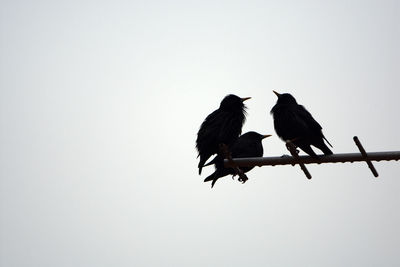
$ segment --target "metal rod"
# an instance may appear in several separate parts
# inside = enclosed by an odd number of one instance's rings
[[[290,156],[266,157],[244,158],[236,158],[232,161],[239,167],[246,167],[263,166],[270,165],[268,166],[285,165],[294,165],[299,163],[299,161],[305,164],[337,163],[354,162],[358,162],[365,161],[365,159],[361,153],[340,153],[342,154],[324,155],[320,155],[318,160],[309,156],[299,156],[299,159],[295,159],[294,157]],[[400,151],[389,151],[385,152],[368,152],[368,159],[371,161],[381,161],[400,160]],[[231,167],[227,160],[224,160],[225,167]]]
[[[378,173],[375,168],[371,161],[370,162],[369,157],[366,152],[364,148],[356,135],[355,137],[354,135],[353,139],[355,143],[360,151],[363,157],[374,176],[377,177],[379,176]]]
[[[299,158],[298,151],[297,153],[296,147],[291,141],[287,141],[286,144],[287,147],[291,154],[299,163],[300,167],[308,179],[311,179],[312,177],[308,170],[305,166],[304,164]]]

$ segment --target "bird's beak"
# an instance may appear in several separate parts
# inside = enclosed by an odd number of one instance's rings
[[[243,103],[245,101],[252,98],[250,97],[244,97],[246,98],[241,98]]]
[[[277,92],[273,90],[273,94],[274,92],[278,98],[280,95],[282,95]]]
[[[263,134],[262,139],[272,136],[273,135],[264,135]]]

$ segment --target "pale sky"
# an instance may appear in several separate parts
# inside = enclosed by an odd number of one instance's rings
[[[270,111],[276,100],[272,90],[292,93],[318,120],[335,153],[358,152],[351,138],[357,134],[367,151],[400,150],[399,128],[400,70],[400,5],[398,1],[94,1],[14,1],[0,1],[0,267],[170,266],[400,266],[400,163],[395,161],[374,163],[381,177],[374,178],[365,163],[309,165],[313,180],[307,180],[298,166],[258,167],[248,173],[249,180],[245,185],[228,177],[219,180],[213,189],[202,180],[214,171],[212,167],[204,168],[202,177],[198,175],[195,141],[199,126],[207,115],[217,108],[223,97],[230,93],[253,98],[247,102],[248,116],[242,132],[253,131],[274,136],[263,141],[265,156],[278,156],[288,153],[283,142],[276,136]]]

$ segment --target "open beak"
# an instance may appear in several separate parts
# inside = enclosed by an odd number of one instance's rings
[[[263,134],[262,139],[272,136],[273,135],[264,135]]]
[[[244,97],[246,98],[241,98],[243,103],[245,101],[252,98],[250,97]]]
[[[273,94],[274,92],[278,98],[280,95],[282,95],[277,92],[273,90]]]

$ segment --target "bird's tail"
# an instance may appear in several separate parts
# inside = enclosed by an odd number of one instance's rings
[[[332,155],[333,153],[329,148],[329,147],[325,145],[324,148],[322,148],[323,153],[326,155]]]
[[[199,171],[199,175],[201,175],[202,169],[203,168],[205,163],[207,159],[204,159],[204,158],[200,156],[200,160],[198,165]]]
[[[323,138],[329,145],[329,146],[333,148],[333,147],[330,143],[326,138],[324,135]]]
[[[319,147],[318,145],[319,150],[320,148],[324,154],[325,155],[332,155],[333,153],[328,146],[324,143],[322,143]],[[330,146],[329,142],[328,143]]]
[[[199,175],[201,175],[202,169],[203,166],[199,163],[198,167],[199,171]]]
[[[217,162],[220,158],[218,155],[216,156],[210,161],[204,165],[204,167],[212,165],[217,163]]]
[[[214,173],[210,175],[206,178],[205,178],[204,182],[207,182],[212,181],[211,186],[212,189],[214,185],[215,184],[219,177],[217,177],[216,173],[218,172],[214,172]]]
[[[318,159],[318,155],[314,152],[310,145],[306,145],[302,144],[303,145],[299,145],[300,150],[301,149],[309,155],[314,158]]]

